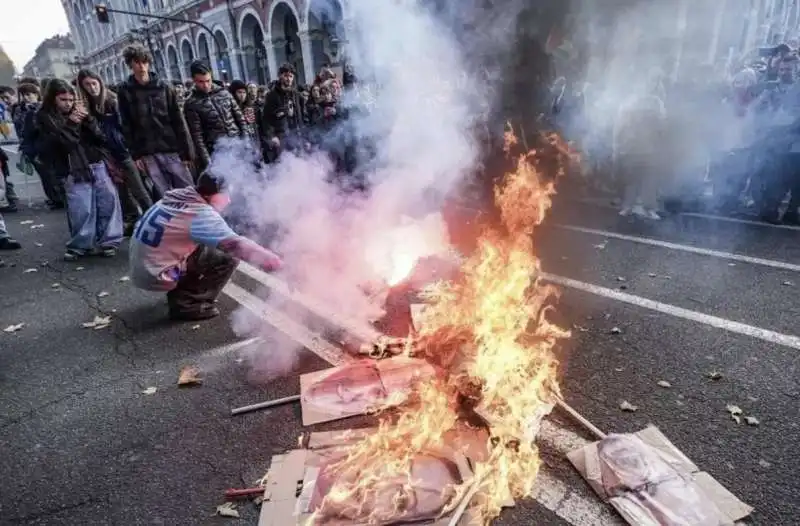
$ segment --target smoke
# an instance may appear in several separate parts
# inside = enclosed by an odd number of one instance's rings
[[[226,177],[234,190],[232,218],[246,221],[254,238],[269,243],[285,259],[286,278],[297,289],[328,305],[331,310],[363,323],[378,318],[384,306],[368,293],[376,283],[385,283],[395,278],[399,267],[411,260],[441,251],[447,245],[446,232],[439,210],[447,195],[472,176],[479,164],[480,145],[476,141],[474,131],[484,125],[494,108],[491,77],[499,72],[501,51],[507,46],[519,6],[515,2],[489,3],[482,7],[452,0],[428,6],[412,0],[373,1],[352,0],[349,4],[347,40],[344,52],[360,83],[344,100],[351,109],[348,118],[325,139],[342,151],[343,143],[351,146],[350,154],[358,157],[356,172],[349,177],[323,152],[294,155],[284,152],[279,162],[260,169],[241,143],[218,145],[210,169]],[[285,340],[273,339],[266,356],[253,361],[275,364],[272,372],[284,372],[292,367],[298,348]],[[242,311],[233,317],[236,332],[262,333],[264,328]],[[290,307],[274,295],[264,294],[267,302],[284,310]],[[367,181],[367,191],[352,191],[349,182]],[[316,5],[312,9],[336,13],[337,9]]]

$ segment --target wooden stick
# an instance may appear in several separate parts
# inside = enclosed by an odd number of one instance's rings
[[[607,435],[565,402],[562,398],[556,397],[556,405],[576,422],[582,426],[593,435],[600,440],[604,439]]]
[[[482,479],[476,479],[472,484],[468,492],[464,496],[458,506],[454,511],[447,526],[457,526],[472,499],[478,491],[481,485]]]
[[[236,408],[231,411],[231,416],[234,416],[258,410],[278,406],[298,401],[301,399],[301,395],[294,395],[286,397]]]

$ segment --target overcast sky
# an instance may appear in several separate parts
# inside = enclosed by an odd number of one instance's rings
[[[36,48],[43,40],[57,34],[63,34],[69,31],[67,19],[60,0],[0,0],[0,43],[13,61],[17,69],[21,70],[25,63],[32,58]]]

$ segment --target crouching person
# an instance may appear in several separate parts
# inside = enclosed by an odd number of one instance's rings
[[[130,272],[134,285],[145,290],[166,292],[170,318],[177,320],[195,321],[212,318],[220,314],[214,302],[234,272],[239,260],[244,260],[266,271],[274,271],[281,267],[281,261],[275,254],[252,241],[233,232],[219,213],[231,202],[223,179],[207,171],[199,177],[195,186],[167,191],[163,198],[147,211],[137,224],[130,242]]]
[[[61,158],[61,164],[70,168],[65,184],[68,221],[71,238],[67,244],[65,259],[71,261],[86,255],[95,254],[111,257],[115,255],[123,234],[122,214],[116,188],[108,173],[107,161],[110,157],[107,138],[96,121],[81,102],[76,102],[75,93],[71,85],[62,80],[54,80],[48,84],[44,101],[37,115],[37,122],[43,143],[50,155]]]

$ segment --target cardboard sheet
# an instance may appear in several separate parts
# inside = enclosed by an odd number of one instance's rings
[[[317,485],[321,479],[320,474],[326,463],[341,457],[347,445],[362,438],[373,430],[368,429],[351,432],[336,432],[312,433],[306,438],[306,448],[290,451],[286,454],[273,457],[258,526],[366,526],[365,522],[333,518],[311,522],[315,502],[319,501]],[[435,455],[442,455],[451,465],[455,465],[462,480],[472,477],[470,460],[449,446],[436,451]],[[470,430],[454,435],[454,440],[447,442],[460,450],[464,444],[470,444],[474,447],[484,439],[481,431]],[[413,524],[423,526],[448,526],[450,517],[446,515],[435,519],[413,522]],[[476,515],[468,509],[457,525],[466,526],[479,524]],[[390,521],[381,523],[401,526],[410,522]]]
[[[595,442],[568,454],[569,460],[603,500],[609,502],[629,524],[636,526],[729,526],[750,514],[753,509],[739,500],[708,474],[703,472],[679,450],[654,425],[634,434],[610,435],[601,441]]]
[[[302,418],[304,426],[341,419],[363,414],[380,407],[404,401],[405,397],[417,382],[433,379],[437,373],[435,368],[424,360],[399,356],[379,361],[368,359],[355,361],[341,366],[302,375],[300,379]]]

